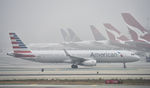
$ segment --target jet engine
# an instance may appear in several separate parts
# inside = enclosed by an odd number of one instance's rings
[[[96,60],[87,60],[83,62],[82,61],[81,65],[86,66],[96,66]]]

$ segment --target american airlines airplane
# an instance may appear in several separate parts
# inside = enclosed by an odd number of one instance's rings
[[[96,66],[96,63],[122,63],[124,64],[124,68],[126,68],[126,67],[125,63],[138,61],[140,58],[134,52],[123,50],[64,50],[56,50],[38,51],[31,51],[22,41],[15,33],[9,33],[11,42],[12,43],[13,51],[14,52],[10,52],[6,54],[14,57],[23,59],[37,62],[46,63],[70,63],[72,68],[78,68],[78,65],[85,66]]]

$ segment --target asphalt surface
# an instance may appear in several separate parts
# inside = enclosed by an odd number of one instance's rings
[[[101,78],[106,79],[114,79],[118,78],[119,79],[139,79],[141,78],[146,79],[150,79],[150,63],[149,63],[142,61],[131,63],[127,63],[127,68],[125,69],[123,68],[123,64],[119,63],[120,64],[116,63],[112,64],[113,63],[100,63],[93,67],[89,67],[79,66],[79,68],[77,69],[73,69],[69,67],[72,65],[68,64],[61,64],[57,63],[51,64],[49,63],[45,64],[28,61],[17,58],[7,57],[0,57],[0,80],[4,80],[23,79],[97,79]],[[44,68],[44,72],[41,72],[41,69]]]
[[[144,85],[118,85],[114,84],[116,85],[110,84],[112,85],[0,85],[0,88],[149,88],[150,86]]]

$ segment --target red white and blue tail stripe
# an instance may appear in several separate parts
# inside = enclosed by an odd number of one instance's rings
[[[32,53],[32,51],[21,41],[23,40],[19,40],[21,39],[14,33],[9,33],[11,42],[12,44],[13,50],[16,58],[17,57],[35,57]]]

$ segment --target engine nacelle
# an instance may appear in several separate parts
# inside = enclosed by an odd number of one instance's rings
[[[80,65],[87,66],[96,66],[96,60],[87,60],[81,63],[83,64]]]

